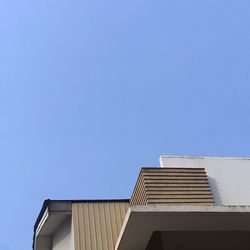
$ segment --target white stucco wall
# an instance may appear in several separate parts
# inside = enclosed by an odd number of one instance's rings
[[[238,158],[216,157],[187,157],[165,156],[160,156],[160,167],[195,167],[199,168],[202,167],[206,170],[216,205],[250,205],[250,158]]]
[[[71,216],[68,216],[62,224],[58,226],[58,228],[53,235],[52,240],[52,250],[74,250],[74,239],[72,221]]]

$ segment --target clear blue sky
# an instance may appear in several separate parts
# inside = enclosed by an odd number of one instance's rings
[[[250,0],[161,0],[157,1],[141,0],[75,0],[71,1],[57,0],[9,0],[1,1],[0,10],[0,180],[1,211],[0,216],[0,250],[31,250],[33,226],[44,199],[129,198],[141,166],[157,166],[160,154],[184,155],[239,156],[250,156]]]

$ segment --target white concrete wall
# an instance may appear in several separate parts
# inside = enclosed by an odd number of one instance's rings
[[[72,221],[71,216],[68,216],[62,224],[58,226],[58,228],[53,235],[52,240],[52,250],[74,250],[74,237]]]
[[[210,187],[211,187],[215,202],[216,205],[250,205],[250,158],[236,158],[214,157],[187,157],[165,156],[160,156],[160,167],[184,167],[205,168],[209,179]]]

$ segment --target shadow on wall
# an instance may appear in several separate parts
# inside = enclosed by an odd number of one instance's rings
[[[52,249],[55,250],[70,250],[71,248],[71,216],[69,216],[63,221],[61,225],[59,225],[57,230],[55,232],[52,239]]]
[[[213,178],[209,176],[208,175],[208,179],[209,183],[212,193],[214,200],[215,205],[223,205],[222,202],[221,194],[219,190],[218,184],[215,178]]]

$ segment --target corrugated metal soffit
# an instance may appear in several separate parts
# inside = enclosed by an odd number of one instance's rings
[[[72,212],[74,228],[75,246],[75,250],[114,250],[116,241],[120,232],[123,222],[129,206],[129,202],[91,202],[87,203],[72,203]]]
[[[134,205],[161,204],[184,204],[213,205],[214,201],[206,173],[204,168],[142,168],[139,175],[138,179],[129,204]]]

